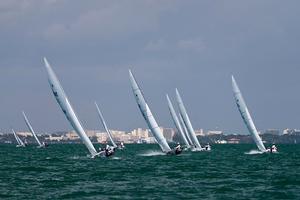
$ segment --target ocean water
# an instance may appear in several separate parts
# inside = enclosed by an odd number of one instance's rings
[[[0,145],[0,199],[265,199],[300,199],[300,145],[278,145],[280,153],[276,154],[257,154],[254,145],[212,145],[212,152],[193,152],[187,151],[177,156],[169,156],[161,154],[157,145],[127,145],[126,150],[116,152],[115,156],[110,158],[100,158],[92,159],[87,156],[88,152],[82,144],[55,144],[46,149],[38,149],[33,146],[25,148],[17,148],[13,145]]]

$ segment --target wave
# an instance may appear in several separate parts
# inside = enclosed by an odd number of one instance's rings
[[[146,151],[146,152],[142,154],[137,154],[140,156],[159,156],[166,155],[166,154],[160,151],[156,151],[150,150],[151,151]]]
[[[250,150],[249,152],[245,152],[245,154],[250,155],[263,154],[264,152],[257,150]]]

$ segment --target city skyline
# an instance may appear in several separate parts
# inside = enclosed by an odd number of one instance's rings
[[[3,94],[0,106],[0,131],[7,132],[12,127],[18,130],[27,130],[22,118],[22,109],[26,112],[32,125],[37,132],[51,132],[59,130],[71,130],[70,126],[54,99],[47,81],[47,76],[42,59],[45,55],[57,74],[84,128],[95,129],[101,128],[94,105],[94,100],[99,103],[109,127],[115,127],[122,130],[130,130],[136,127],[146,128],[147,126],[137,107],[130,86],[127,69],[132,69],[142,89],[150,107],[159,125],[165,127],[174,127],[168,109],[165,96],[167,92],[175,105],[175,88],[179,89],[193,125],[207,130],[218,128],[227,132],[248,132],[236,108],[231,87],[231,74],[235,76],[257,128],[263,130],[270,128],[283,130],[288,127],[299,128],[300,110],[297,106],[300,101],[298,75],[300,71],[298,51],[300,34],[298,9],[300,2],[291,2],[283,4],[279,1],[262,2],[258,1],[244,2],[232,1],[222,4],[211,2],[187,1],[148,1],[142,2],[132,1],[120,2],[92,1],[88,3],[63,1],[13,1],[5,0],[0,3],[1,44],[0,49],[0,90]]]

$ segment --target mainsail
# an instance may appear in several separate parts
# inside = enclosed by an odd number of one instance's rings
[[[168,107],[174,123],[176,128],[177,128],[178,131],[181,135],[183,140],[187,147],[190,147],[189,143],[181,126],[179,122],[179,120],[177,116],[171,101],[168,95],[166,95],[166,96],[168,103]]]
[[[97,109],[99,117],[100,117],[102,124],[106,131],[109,137],[111,142],[114,147],[118,147],[117,146],[113,140],[112,135],[110,131],[107,126],[101,111],[100,110],[96,102],[95,101],[95,105]]]
[[[191,146],[195,147],[193,146],[195,146],[192,141],[190,137],[187,129],[185,125],[182,117],[180,113],[178,113],[180,123],[184,133],[185,133],[186,137],[187,138],[190,145]]]
[[[64,114],[70,123],[85,145],[88,149],[92,156],[93,157],[97,155],[97,152],[94,147],[90,140],[86,134],[72,107],[60,83],[51,67],[46,58],[44,58],[45,67],[46,67],[48,75],[48,80],[51,87],[53,93],[56,99]]]
[[[129,69],[129,74],[132,88],[136,101],[141,112],[148,126],[151,131],[157,142],[161,148],[163,152],[167,153],[171,151],[171,150],[159,127],[154,117],[151,112],[150,108],[149,108],[139,87],[133,75]]]
[[[237,84],[233,76],[232,77],[232,86],[234,94],[234,96],[238,109],[245,124],[248,130],[251,134],[257,146],[260,151],[265,152],[266,150],[261,138],[260,138],[258,133],[251,116],[249,112],[245,102]]]
[[[18,144],[19,145],[25,147],[25,145],[21,139],[19,137],[14,130],[13,128],[12,131],[16,140]]]
[[[39,140],[32,127],[29,121],[26,116],[24,111],[22,112],[23,114],[23,116],[26,124],[28,128],[34,137],[40,147],[42,147],[43,146]]]
[[[181,115],[189,133],[194,145],[196,146],[196,148],[200,150],[201,148],[201,146],[197,138],[191,123],[189,117],[187,113],[181,97],[176,87],[176,97],[180,112]]]

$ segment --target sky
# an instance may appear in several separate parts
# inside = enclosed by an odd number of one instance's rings
[[[232,133],[247,133],[234,101],[231,85],[231,75],[235,76],[258,130],[294,128],[300,128],[300,95],[299,91],[300,79],[300,28],[299,1],[259,0],[244,1],[152,0],[128,0],[120,1],[92,0],[88,1],[64,0],[0,0],[0,89],[1,93],[0,104],[0,132],[8,132],[12,126],[17,130],[27,130],[21,112],[25,111],[36,132],[49,132],[72,129],[55,100],[48,84],[46,71],[42,61],[43,56],[47,58],[57,75],[77,114],[85,129],[102,129],[94,104],[97,100],[110,129],[129,130],[139,127],[147,127],[136,104],[130,85],[128,69],[132,70],[159,125],[165,127],[174,127],[168,109],[165,95],[168,93],[175,105],[175,87],[180,91],[194,128],[208,130],[217,129]]]

